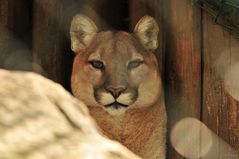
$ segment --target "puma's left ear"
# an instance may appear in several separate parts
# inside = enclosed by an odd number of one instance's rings
[[[157,22],[151,16],[145,15],[147,16],[142,17],[136,25],[134,31],[134,32],[138,37],[143,45],[147,50],[154,51],[158,46],[158,34],[159,30]]]

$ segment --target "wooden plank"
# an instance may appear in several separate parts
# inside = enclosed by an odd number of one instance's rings
[[[28,0],[0,0],[0,35],[1,33],[0,40],[0,68],[19,70],[32,70],[31,63],[32,61],[30,48],[31,50],[31,14],[32,16],[31,9],[32,3]]]
[[[42,69],[40,73],[44,73],[47,77],[57,82],[62,82],[62,67],[61,69],[63,58],[63,53],[61,48],[60,47],[60,38],[59,27],[57,19],[60,7],[58,2],[54,0],[51,1],[47,0],[39,1],[35,0],[34,3],[34,16],[33,39],[33,46],[34,58],[34,62],[38,64],[41,68]]]
[[[233,98],[228,91],[231,89],[238,88],[238,80],[235,87],[235,83],[228,83],[226,88],[225,81],[225,76],[230,69],[231,71],[230,67],[239,62],[239,40],[237,40],[224,29],[220,26],[214,25],[210,16],[206,12],[203,16],[203,53],[204,58],[203,91],[203,114],[202,118],[203,122],[221,138],[239,151],[239,105],[238,101]],[[232,158],[230,147],[226,150],[222,150],[223,146],[219,139],[218,141],[215,141],[213,148],[218,152],[217,157],[226,158]],[[233,78],[233,74],[230,78]],[[225,89],[229,87],[229,90]]]
[[[73,1],[55,0],[40,0],[42,1],[34,0],[34,17],[33,38],[33,42],[34,62],[39,66],[34,70],[40,73],[53,80],[60,83],[66,88],[70,91],[70,84],[71,68],[73,58],[73,54],[70,49],[69,32],[68,30],[73,13],[82,8],[78,3],[70,3]],[[77,6],[72,7],[73,4]]]
[[[8,26],[8,2],[3,0],[1,0],[0,3],[0,22],[1,26],[0,30],[2,37],[0,39],[0,47],[1,51],[0,58],[0,67],[3,68],[4,68],[4,64],[6,58],[7,60],[8,54],[8,49],[9,49],[7,44],[9,43],[8,38],[7,30],[6,29]]]
[[[174,125],[181,119],[187,117],[192,117],[200,119],[201,93],[201,24],[201,10],[191,5],[191,1],[166,0],[164,7],[164,16],[165,14],[164,23],[165,27],[164,28],[166,33],[165,38],[165,51],[165,60],[166,92],[166,104],[168,115],[168,138],[170,135],[170,133]],[[168,142],[168,159],[179,159],[184,158],[176,152],[170,142]],[[185,141],[183,145],[187,144]]]

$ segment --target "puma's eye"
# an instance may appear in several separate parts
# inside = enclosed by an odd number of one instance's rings
[[[99,69],[104,69],[104,63],[100,61],[89,61],[89,62],[94,68]]]
[[[137,60],[135,61],[133,61],[129,62],[128,67],[130,69],[135,68],[139,66],[143,63],[143,61]]]

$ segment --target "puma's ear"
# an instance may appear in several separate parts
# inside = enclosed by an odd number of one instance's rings
[[[147,16],[142,17],[136,25],[134,31],[134,32],[138,37],[143,45],[147,50],[154,51],[158,46],[158,34],[159,30],[157,22],[151,16],[145,15]]]
[[[97,32],[97,28],[93,21],[86,16],[85,16],[81,14],[77,14],[72,20],[70,30],[71,44],[71,48],[73,52],[78,53],[82,50],[86,48],[90,43],[94,37]]]

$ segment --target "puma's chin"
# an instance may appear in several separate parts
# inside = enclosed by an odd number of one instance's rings
[[[110,114],[112,116],[120,116],[124,115],[126,111],[128,108],[126,107],[118,106],[120,107],[116,106],[117,107],[112,106],[110,107],[104,107],[104,110]]]
[[[102,106],[104,107],[104,108],[110,115],[115,116],[119,116],[124,114],[128,107],[128,105],[125,105],[120,103],[116,101],[110,104]]]

